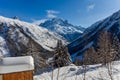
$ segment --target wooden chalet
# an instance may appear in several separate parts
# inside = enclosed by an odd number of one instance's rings
[[[32,57],[30,56],[26,56],[22,57],[9,57],[3,58],[0,62],[0,80],[33,80],[34,65],[34,62]]]

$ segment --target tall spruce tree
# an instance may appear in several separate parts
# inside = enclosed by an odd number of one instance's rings
[[[55,53],[54,57],[53,57],[55,62],[53,63],[58,66],[58,65],[61,66],[65,66],[71,64],[72,62],[69,54],[68,51],[67,47],[64,45],[63,44],[61,40],[58,40],[58,42],[56,48],[55,47],[54,52],[55,50],[54,55]]]

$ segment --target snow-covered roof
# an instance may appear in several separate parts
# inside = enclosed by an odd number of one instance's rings
[[[26,71],[30,70],[34,70],[34,62],[32,57],[30,56],[25,56],[21,57],[9,57],[3,58],[1,62],[0,63],[0,74],[10,73],[17,72]]]

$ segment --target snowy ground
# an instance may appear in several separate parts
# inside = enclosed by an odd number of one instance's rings
[[[83,67],[79,66],[75,66],[73,65],[71,66],[64,67],[57,69],[56,69],[52,72],[47,72],[47,71],[39,75],[34,76],[34,80],[78,80],[83,80],[84,70],[83,72]],[[96,64],[98,65],[91,65],[87,66],[86,79],[84,80],[111,80],[109,75],[108,74],[108,68],[104,66],[101,66],[101,64]],[[112,67],[112,75],[114,79],[115,80],[120,80],[120,61],[117,61],[112,63],[113,64]],[[59,70],[59,76],[57,79],[58,73]],[[52,73],[53,75],[53,79],[52,78]]]

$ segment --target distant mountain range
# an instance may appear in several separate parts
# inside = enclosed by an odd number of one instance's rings
[[[68,42],[71,42],[76,39],[84,32],[85,28],[84,28],[80,26],[75,26],[71,24],[66,20],[63,20],[59,18],[54,18],[50,19],[45,19],[32,23],[35,24],[48,29],[48,30],[53,32],[63,37],[61,38],[64,39]]]
[[[117,36],[120,40],[120,10],[117,12],[105,19],[97,22],[92,25],[84,31],[84,32],[78,39],[74,41],[70,44],[68,45],[69,51],[71,55],[73,60],[76,58],[80,59],[83,58],[83,53],[84,53],[86,49],[90,48],[91,46],[96,47],[97,47],[98,41],[100,34],[104,30],[111,33],[112,36],[111,37]],[[87,44],[86,42],[87,40]]]

